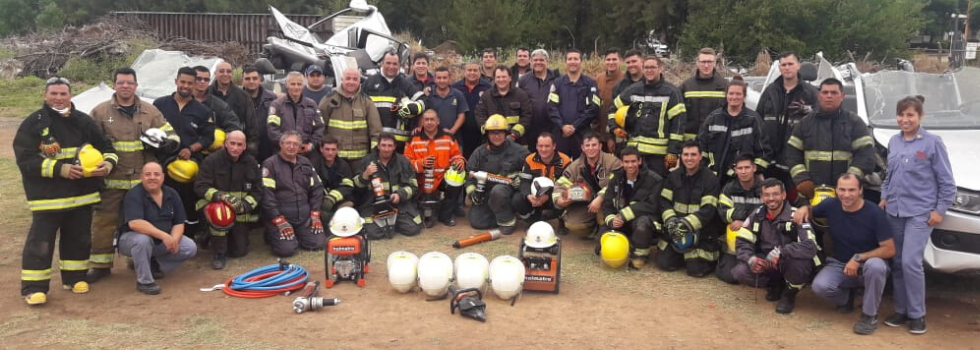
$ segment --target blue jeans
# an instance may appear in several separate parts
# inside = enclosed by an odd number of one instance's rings
[[[927,225],[929,213],[912,217],[899,217],[888,215],[888,220],[893,232],[896,252],[893,262],[892,272],[894,288],[893,294],[895,312],[905,314],[911,318],[919,318],[925,316],[926,312],[925,301],[925,286],[923,262],[925,249],[933,228]]]
[[[862,312],[867,315],[876,316],[889,270],[887,262],[879,258],[871,258],[862,263],[857,277],[846,276],[843,271],[846,264],[833,258],[828,258],[827,264],[813,280],[812,289],[815,294],[831,302],[836,306],[841,306],[847,303],[850,290],[863,286],[865,290],[863,298]]]

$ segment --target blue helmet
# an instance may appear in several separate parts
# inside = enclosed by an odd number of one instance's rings
[[[667,232],[671,240],[671,244],[677,253],[686,253],[692,250],[697,246],[698,240],[699,232],[695,231],[689,222],[677,217],[673,217],[667,220],[666,224],[667,228]]]

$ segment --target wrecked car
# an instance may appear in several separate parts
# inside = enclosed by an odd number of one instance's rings
[[[307,28],[290,20],[274,7],[270,6],[270,10],[282,33],[282,37],[269,36],[255,65],[262,74],[280,75],[290,71],[304,71],[306,67],[316,64],[324,68],[328,85],[336,85],[337,79],[347,67],[357,67],[363,75],[372,75],[377,73],[380,63],[386,51],[393,51],[399,54],[402,60],[407,60],[411,50],[408,44],[393,37],[382,15],[375,6],[367,5],[364,0],[352,0],[347,9],[342,10],[321,19]],[[325,41],[310,30],[337,17],[351,12],[363,13],[364,17],[356,23],[337,32]]]

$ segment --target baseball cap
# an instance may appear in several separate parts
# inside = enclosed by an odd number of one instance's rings
[[[324,72],[323,68],[319,65],[313,64],[315,65],[310,65],[306,70],[305,74],[308,75],[313,74],[311,73],[316,72],[322,74],[324,73]]]

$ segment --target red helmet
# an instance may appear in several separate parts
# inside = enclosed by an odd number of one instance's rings
[[[220,231],[227,231],[235,224],[235,214],[233,208],[223,201],[218,201],[216,202],[211,202],[204,207],[204,214],[205,218],[211,227]]]

